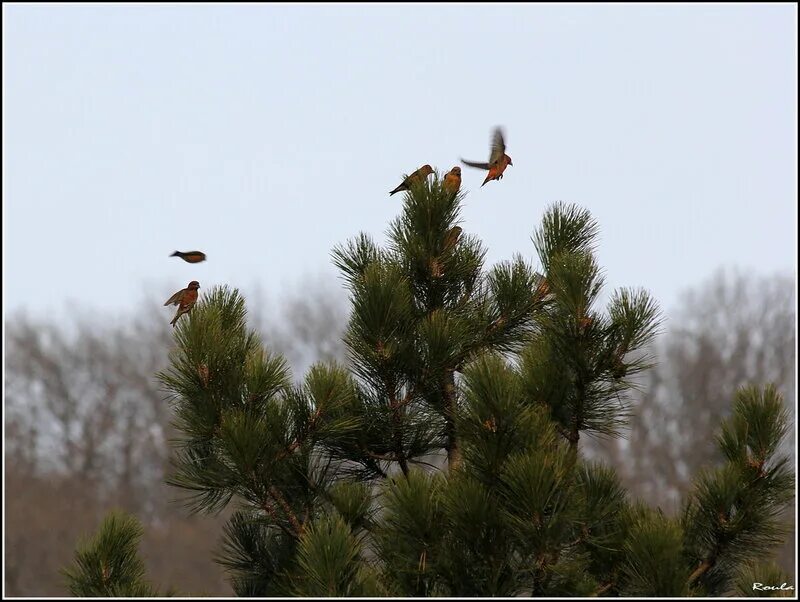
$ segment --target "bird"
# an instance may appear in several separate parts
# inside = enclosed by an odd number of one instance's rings
[[[468,166],[481,169],[488,170],[486,178],[481,186],[485,185],[489,181],[502,179],[506,167],[513,164],[511,158],[505,152],[505,143],[502,128],[496,127],[493,134],[490,157],[488,163],[472,162],[461,159],[462,163]]]
[[[176,315],[170,323],[174,328],[179,317],[184,314],[189,312],[193,307],[197,301],[198,295],[197,291],[200,287],[199,282],[193,280],[188,284],[187,288],[181,290],[175,293],[165,302],[164,306],[175,305],[179,305]]]
[[[442,254],[449,252],[453,248],[460,238],[462,232],[462,228],[458,226],[454,226],[453,228],[449,229],[445,235],[442,247]],[[440,262],[439,261],[439,256],[432,258],[430,262],[432,276],[435,278],[439,278],[443,275]]]
[[[455,165],[444,177],[443,187],[446,191],[452,194],[456,194],[459,190],[461,185],[461,168]]]
[[[456,244],[460,237],[462,232],[462,228],[458,226],[455,226],[446,233],[443,246],[443,251],[448,251]]]
[[[543,275],[537,274],[537,281],[538,283],[535,290],[533,298],[534,303],[536,303],[552,301],[555,297],[550,288],[547,278]]]
[[[181,252],[176,250],[170,257],[180,257],[185,261],[189,263],[198,263],[206,260],[206,256],[204,252],[198,251]]]
[[[433,169],[429,164],[425,164],[414,172],[405,178],[399,186],[390,192],[390,196],[403,190],[408,190],[412,184],[422,180],[432,173],[433,173]]]
[[[622,357],[623,353],[615,354],[612,359],[611,370],[612,375],[618,380],[622,379],[627,375],[628,367],[623,361]]]

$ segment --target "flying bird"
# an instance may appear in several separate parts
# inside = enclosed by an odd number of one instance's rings
[[[196,303],[198,296],[197,290],[201,287],[197,281],[191,281],[186,288],[179,291],[174,294],[165,302],[164,306],[174,305],[178,305],[178,309],[176,315],[170,323],[175,328],[177,320],[180,316],[190,311]]]
[[[170,257],[180,257],[185,261],[189,263],[198,263],[206,260],[206,256],[204,252],[198,251],[181,252],[176,250]]]
[[[408,190],[412,184],[422,180],[432,173],[433,171],[432,167],[427,163],[405,178],[400,185],[389,193],[391,196],[396,193],[404,190]]]
[[[468,166],[489,171],[482,185],[483,186],[489,181],[502,179],[503,173],[508,165],[513,165],[511,158],[505,152],[506,147],[502,130],[500,127],[496,127],[493,134],[491,151],[488,163],[472,162],[461,159],[462,163]]]
[[[461,168],[455,165],[444,177],[443,187],[446,191],[452,194],[456,194],[459,190],[461,185]]]

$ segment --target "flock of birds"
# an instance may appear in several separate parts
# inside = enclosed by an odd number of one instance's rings
[[[482,186],[490,181],[502,179],[505,170],[509,165],[513,166],[512,160],[505,152],[506,147],[503,132],[500,127],[496,127],[493,132],[490,155],[488,162],[474,162],[461,159],[462,163],[467,166],[488,171]],[[167,300],[164,306],[178,306],[177,312],[170,323],[174,327],[181,316],[190,312],[198,298],[199,282],[194,280],[189,283],[187,287],[176,292]],[[423,180],[434,171],[430,165],[426,164],[404,178],[400,185],[390,192],[390,196],[398,192],[409,189],[412,184]],[[443,183],[445,190],[453,194],[457,193],[461,185],[461,167],[455,166],[444,176]],[[200,251],[192,251],[184,252],[176,251],[169,257],[179,257],[189,263],[198,263],[206,260],[206,254]],[[444,247],[448,249],[456,243],[461,233],[461,229],[457,225],[448,232]],[[432,265],[433,276],[438,276],[442,274],[438,262],[434,261]]]

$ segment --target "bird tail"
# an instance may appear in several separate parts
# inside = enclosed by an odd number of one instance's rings
[[[176,250],[173,254],[170,255],[170,257],[180,256],[181,254],[180,252]]]
[[[389,193],[390,195],[391,196],[396,193],[401,191],[403,189],[402,184],[396,188]]]

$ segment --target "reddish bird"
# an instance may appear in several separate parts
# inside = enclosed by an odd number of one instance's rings
[[[390,192],[390,196],[398,192],[409,189],[412,184],[423,180],[434,171],[430,165],[426,164],[405,178],[399,186]]]
[[[196,303],[198,296],[198,289],[201,287],[197,281],[191,281],[188,285],[188,287],[177,292],[168,299],[164,306],[173,305],[178,305],[178,309],[176,315],[170,323],[175,328],[177,320],[180,316],[190,311]]]
[[[461,185],[461,168],[455,165],[444,177],[443,182],[443,186],[446,191],[452,194],[456,194],[459,190]]]
[[[446,233],[443,245],[443,252],[450,250],[458,241],[460,237],[462,232],[462,228],[458,226],[455,226]]]
[[[457,243],[462,233],[462,228],[458,226],[453,226],[445,235],[442,247],[442,254],[449,252]],[[440,263],[438,257],[433,257],[430,262],[431,270],[433,277],[438,278],[443,275]]]
[[[184,252],[176,251],[169,257],[180,257],[185,261],[189,263],[198,263],[206,260],[206,256],[203,252],[199,251],[194,251]]]
[[[490,157],[488,163],[471,162],[461,159],[462,163],[468,166],[489,171],[482,185],[483,186],[489,181],[502,179],[506,167],[513,164],[511,159],[505,152],[505,144],[502,129],[496,126],[493,136]]]

